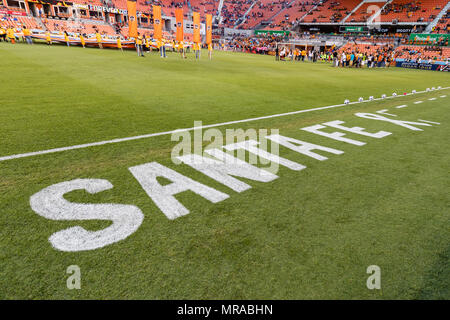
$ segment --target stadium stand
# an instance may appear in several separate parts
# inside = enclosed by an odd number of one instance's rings
[[[446,47],[430,46],[431,47],[417,46],[399,46],[396,50],[397,54],[397,58],[405,59],[410,60],[419,60],[417,59],[426,60],[432,60],[445,61],[450,58],[450,48]]]
[[[362,1],[360,0],[348,0],[334,1],[324,0],[321,4],[304,18],[303,22],[316,23],[316,22],[321,23],[333,22],[334,23],[340,22],[342,20],[351,13],[354,8]]]
[[[439,20],[433,31],[433,33],[442,34],[450,33],[450,13],[448,10],[445,15]]]
[[[443,8],[444,8],[448,1],[446,0],[420,1],[402,0],[395,0],[390,3],[386,5],[383,9],[381,13],[381,22],[390,22],[394,21],[403,22],[431,22]]]
[[[249,9],[253,2],[252,0],[224,0],[224,2],[221,13],[222,18],[222,25],[225,27],[232,28],[237,23],[239,18],[242,18],[247,10]]]
[[[305,16],[314,8],[321,2],[319,1],[296,1],[292,3],[285,9],[273,19],[271,24],[273,27],[273,29],[285,29],[295,24],[296,23],[301,21],[304,16]]]
[[[346,21],[347,22],[365,22],[378,11],[381,10],[382,6],[386,3],[384,2],[366,2],[361,5],[356,11],[352,13]]]
[[[284,7],[288,5],[287,1],[260,0],[259,0],[254,4],[254,5],[246,17],[246,19],[243,24],[240,25],[239,28],[250,29],[254,28],[258,25],[263,21],[268,21]]]
[[[189,0],[191,10],[198,12],[202,15],[205,14],[211,14],[213,15],[217,13],[218,8],[220,1],[218,0]]]

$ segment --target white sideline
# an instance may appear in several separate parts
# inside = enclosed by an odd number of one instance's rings
[[[399,95],[395,96],[388,96],[385,98],[376,98],[372,100],[357,101],[346,104],[341,104],[321,107],[290,112],[252,118],[232,121],[195,127],[174,130],[129,137],[123,138],[119,138],[97,142],[83,144],[40,151],[19,154],[0,157],[0,162],[16,159],[40,155],[60,152],[103,145],[123,142],[143,139],[153,137],[172,134],[178,132],[190,131],[198,129],[203,129],[228,125],[248,122],[280,117],[321,110],[340,107],[350,105],[382,100],[405,96],[406,95]],[[433,92],[431,91],[418,91],[415,93],[407,93],[406,96],[419,94],[422,93]],[[450,89],[450,87],[445,87],[432,90],[434,91]]]

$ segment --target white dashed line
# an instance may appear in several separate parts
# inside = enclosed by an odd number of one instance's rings
[[[438,98],[430,98],[427,100],[433,101],[437,99]]]
[[[422,101],[418,101],[414,102],[414,104],[420,104],[424,102]]]
[[[444,95],[440,96],[440,98],[444,98],[448,96],[447,95]]]
[[[407,105],[401,105],[399,106],[395,107],[398,109],[407,107]]]
[[[421,119],[417,119],[420,121],[429,123],[434,124],[439,124],[441,123],[426,120]]]

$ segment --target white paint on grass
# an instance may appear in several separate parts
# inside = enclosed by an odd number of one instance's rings
[[[97,249],[124,239],[136,231],[142,223],[144,216],[141,210],[137,207],[132,205],[112,204],[91,204],[71,203],[64,198],[64,195],[75,190],[84,190],[92,195],[113,188],[113,186],[109,181],[101,179],[78,179],[52,185],[31,196],[30,201],[31,208],[39,215],[48,219],[62,221],[83,220],[105,220],[113,222],[109,227],[98,231],[89,231],[79,226],[72,227],[53,233],[49,239],[53,247],[62,251],[80,251]]]
[[[209,149],[204,151],[215,158],[211,158],[195,154],[192,154],[176,157],[182,162],[190,166],[196,170],[206,175],[216,181],[228,187],[237,192],[242,192],[251,188],[248,184],[237,179],[231,176],[239,177],[255,181],[264,182],[269,182],[278,178],[278,176],[267,171],[259,168],[232,156],[218,149]]]
[[[399,106],[395,107],[398,109],[399,109],[407,107],[407,105],[401,105]]]
[[[159,136],[168,135],[178,132],[195,130],[197,129],[217,127],[260,120],[287,116],[316,111],[347,106],[345,103],[336,105],[307,109],[284,113],[239,120],[232,121],[196,127],[166,131],[135,136],[131,137],[121,138],[96,142],[51,149],[33,152],[11,155],[0,157],[0,162],[5,161],[22,158],[67,151],[72,150],[81,149],[98,146],[137,140]],[[363,103],[367,103],[371,101],[384,100],[381,98],[374,98],[371,96],[368,101],[359,102],[357,101],[348,103],[348,105]],[[392,95],[386,98],[388,99],[397,98]],[[450,87],[441,88],[441,90],[449,89]],[[427,91],[420,91],[419,93],[424,93]],[[411,95],[414,93],[409,93],[406,95]]]
[[[260,143],[252,139],[236,143],[227,145],[222,147],[229,151],[245,150],[259,157],[267,160],[284,166],[290,169],[295,171],[299,171],[306,168],[306,166],[297,163],[274,154],[270,153],[263,149],[256,147]]]
[[[439,125],[440,123],[427,120],[419,119],[419,121],[425,122],[433,124],[435,124]]]
[[[432,126],[429,124],[416,122],[399,120],[391,119],[377,114],[367,113],[355,113],[356,116],[364,118],[373,120],[377,120],[389,122],[409,129],[415,131],[424,131],[421,129],[413,126],[413,125],[422,126]]]
[[[364,132],[365,128],[359,127],[350,127],[342,126],[342,124],[346,122],[338,120],[337,120],[329,122],[323,123],[324,125],[345,131],[351,132],[357,134],[366,136],[374,138],[383,138],[391,134],[391,132],[381,131],[374,133],[370,133],[366,131],[365,130]]]
[[[375,112],[378,112],[376,113],[387,115],[397,117],[395,116],[398,116],[393,114],[387,113],[388,109],[383,109]]]
[[[321,131],[321,129],[327,128],[326,126],[318,124],[319,125],[315,125],[307,127],[306,127],[300,129],[314,134],[315,134],[339,141],[345,142],[351,144],[359,146],[363,146],[367,143],[363,142],[344,137],[346,133],[338,132],[329,133]]]
[[[418,101],[414,102],[414,104],[420,104],[424,102],[422,101]]]
[[[319,150],[339,155],[344,153],[344,151],[339,150],[314,144],[288,137],[277,134],[277,135],[266,136],[266,138],[292,150],[307,156],[311,157],[320,161],[327,160],[328,158],[319,154],[311,151],[314,150]]]
[[[165,214],[168,219],[172,220],[188,214],[190,211],[173,196],[186,191],[191,191],[213,203],[220,202],[230,197],[228,195],[191,179],[175,171],[156,162],[152,162],[128,168],[148,195],[155,203],[161,211]],[[164,178],[170,181],[171,183],[163,185],[158,182],[157,178]]]

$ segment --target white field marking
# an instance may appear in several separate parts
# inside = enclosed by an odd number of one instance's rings
[[[315,111],[341,107],[351,105],[396,98],[401,96],[389,96],[385,98],[375,98],[372,100],[366,100],[362,102],[356,101],[345,104],[341,104],[308,109],[301,110],[284,113],[239,120],[231,121],[220,123],[201,126],[154,133],[124,138],[119,138],[97,142],[83,144],[71,146],[26,153],[19,154],[0,157],[0,162],[10,160],[47,154],[60,152],[78,149],[82,149],[97,146],[116,143],[137,140],[158,136],[169,135],[178,132],[190,131],[223,126],[267,119],[292,115]],[[430,91],[419,91],[415,93],[409,93],[405,96],[416,95],[422,93],[427,93]],[[450,89],[450,87],[446,87],[436,90],[443,90]]]
[[[433,124],[438,124],[438,125],[442,123],[440,123],[427,120],[419,119],[418,118],[419,121]]]
[[[414,104],[419,104],[423,103],[423,101],[415,101]]]
[[[437,99],[438,98],[430,98],[427,100],[433,101]]]
[[[399,106],[395,107],[398,109],[407,107],[407,105],[401,105]]]
[[[377,113],[391,116],[395,116],[396,117],[397,115],[387,113],[386,111],[388,111],[388,109],[383,109],[375,112]]]
[[[446,95],[441,95],[440,98],[444,98],[448,96]]]

